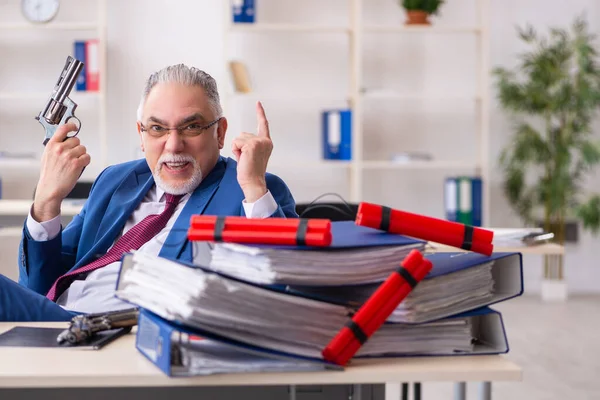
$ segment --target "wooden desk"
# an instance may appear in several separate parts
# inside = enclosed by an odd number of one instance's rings
[[[484,382],[501,381],[518,381],[522,379],[522,371],[518,366],[501,356],[420,357],[353,361],[351,366],[342,371],[287,373],[267,373],[227,374],[185,378],[171,378],[165,375],[139,352],[134,347],[135,334],[128,334],[98,351],[70,349],[0,347],[0,388],[44,388],[61,387],[66,388],[89,387],[149,387],[182,386],[239,386],[304,385],[369,384],[444,381],[455,382],[478,381]],[[67,323],[0,323],[0,334],[15,326],[67,327]]]

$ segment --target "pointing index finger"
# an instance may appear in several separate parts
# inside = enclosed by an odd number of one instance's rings
[[[268,123],[262,103],[258,101],[256,106],[258,126],[257,131],[258,136],[270,138],[270,133]]]

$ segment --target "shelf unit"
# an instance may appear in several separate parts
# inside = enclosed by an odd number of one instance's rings
[[[96,101],[94,106],[98,113],[98,124],[97,131],[99,135],[99,140],[97,152],[98,156],[94,158],[94,171],[100,171],[107,165],[108,151],[108,144],[106,128],[107,109],[106,98],[107,70],[106,51],[107,35],[106,0],[93,0],[89,5],[95,8],[96,19],[92,21],[76,22],[62,21],[58,17],[56,21],[37,24],[26,22],[23,18],[23,22],[0,22],[0,34],[13,31],[17,32],[34,31],[48,31],[47,35],[62,32],[90,32],[94,33],[93,37],[98,39],[98,61],[100,78],[98,91],[91,92],[77,91],[74,87],[70,94],[71,99],[78,104],[78,108],[75,112],[76,117],[81,112],[82,104],[90,99]],[[44,87],[40,87],[38,91],[11,91],[0,90],[0,101],[21,100],[34,100],[41,108],[45,101],[50,95],[55,82],[49,82]],[[32,160],[0,159],[0,167],[23,168],[39,167],[39,160]],[[20,1],[16,0],[11,0],[11,5],[18,9]],[[56,71],[57,77],[62,65],[55,65]],[[43,138],[43,131],[40,124],[40,138]],[[86,171],[83,176],[88,176],[91,171]],[[63,57],[73,54],[72,50]],[[6,151],[11,149],[0,149],[0,151]],[[17,42],[10,45],[19,45]],[[45,55],[41,55],[43,60]],[[85,121],[81,122],[85,125]]]
[[[298,23],[261,23],[259,17],[257,22],[246,24],[232,22],[231,5],[229,1],[225,2],[224,43],[227,50],[232,38],[232,34],[275,33],[295,32],[300,33],[343,33],[348,35],[349,54],[348,63],[350,74],[349,93],[343,94],[337,93],[320,97],[345,97],[352,112],[352,161],[307,161],[301,164],[309,169],[330,168],[336,164],[341,168],[348,169],[349,201],[358,202],[362,200],[364,187],[364,172],[369,171],[401,170],[446,171],[450,173],[468,171],[483,178],[483,224],[489,223],[490,205],[489,129],[488,125],[489,119],[490,95],[488,87],[489,55],[489,0],[474,0],[477,8],[475,24],[457,25],[444,25],[436,23],[431,26],[405,26],[400,20],[397,25],[364,23],[364,8],[369,6],[368,0],[348,0],[349,19],[346,26],[332,26]],[[364,137],[363,127],[364,115],[364,101],[374,99],[383,101],[410,100],[426,101],[431,100],[473,102],[475,108],[477,152],[471,160],[451,160],[417,161],[404,163],[387,160],[365,160],[363,149]],[[417,93],[405,93],[393,90],[363,91],[363,65],[364,39],[365,35],[404,35],[437,34],[442,40],[445,35],[474,35],[476,39],[476,58],[477,66],[476,89],[474,94],[440,95],[432,95]],[[263,98],[260,93],[229,93],[224,96],[223,102],[226,115],[235,114],[235,110],[229,106],[230,100],[237,96],[250,99],[278,98],[278,96],[266,94]],[[277,162],[270,166],[278,168],[296,168],[300,161],[289,162]],[[230,60],[229,55],[226,49],[224,56],[225,76],[230,77],[227,64]],[[285,93],[281,93],[280,98],[290,98]],[[300,99],[311,98],[306,95],[301,95]]]

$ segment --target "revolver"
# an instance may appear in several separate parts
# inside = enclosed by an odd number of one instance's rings
[[[82,62],[70,56],[68,56],[64,67],[51,95],[47,101],[43,110],[35,117],[45,129],[45,138],[43,143],[44,147],[52,137],[59,126],[65,123],[72,118],[76,119],[78,123],[78,127],[77,131],[73,136],[77,135],[81,127],[81,122],[74,114],[77,105],[68,97],[84,65]]]
[[[83,314],[73,317],[68,328],[59,334],[57,338],[58,344],[67,343],[71,345],[76,345],[84,342],[89,339],[97,332],[121,328],[125,328],[129,330],[138,323],[139,308],[134,308],[103,313],[91,314]]]

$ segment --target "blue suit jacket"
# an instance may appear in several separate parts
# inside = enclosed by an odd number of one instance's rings
[[[33,240],[25,224],[19,251],[19,283],[41,294],[45,295],[57,278],[67,272],[78,268],[105,254],[122,230],[127,220],[141,202],[148,191],[155,183],[145,158],[109,167],[100,174],[93,185],[88,199],[81,211],[57,237],[48,241],[37,241]],[[187,238],[187,231],[191,216],[195,214],[222,215],[245,215],[242,203],[244,195],[237,181],[236,162],[230,158],[220,158],[215,167],[192,194],[175,223],[159,255],[192,262],[192,247]],[[297,217],[294,200],[286,184],[279,177],[267,173],[266,180],[268,188],[278,204],[278,210],[271,216],[280,217]]]

